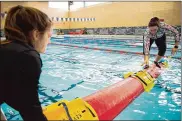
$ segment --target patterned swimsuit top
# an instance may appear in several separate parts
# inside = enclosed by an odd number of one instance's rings
[[[146,55],[149,54],[150,39],[156,39],[161,38],[164,34],[166,30],[172,31],[175,35],[175,41],[179,42],[180,40],[179,32],[173,27],[163,22],[160,22],[160,25],[155,35],[152,35],[150,32],[148,26],[144,34],[144,47],[145,51],[144,51]]]

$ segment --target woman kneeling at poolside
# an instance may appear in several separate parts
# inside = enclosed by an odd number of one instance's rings
[[[22,117],[24,121],[46,121],[47,119],[43,114],[41,105],[39,100],[38,93],[38,87],[39,79],[41,72],[42,62],[39,53],[44,53],[47,45],[51,36],[52,29],[52,23],[46,14],[37,9],[30,7],[17,6],[10,9],[7,15],[4,28],[5,34],[7,41],[1,42],[0,49],[0,105],[5,102],[6,103],[19,112]]]

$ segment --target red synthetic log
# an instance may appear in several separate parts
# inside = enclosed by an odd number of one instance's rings
[[[99,118],[99,120],[112,120],[133,101],[136,97],[140,95],[144,90],[142,83],[137,79],[132,77],[129,77],[129,78],[122,80],[121,80],[117,83],[110,86],[90,95],[83,98],[83,99],[91,105],[95,110]],[[162,69],[160,69],[154,65],[153,65],[146,71],[155,78],[157,78],[160,74]]]

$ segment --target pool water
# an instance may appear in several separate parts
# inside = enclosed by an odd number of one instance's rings
[[[62,99],[72,100],[76,97],[83,97],[116,83],[118,79],[123,78],[123,74],[130,71],[135,72],[141,70],[142,67],[140,65],[143,60],[143,56],[132,54],[121,54],[102,51],[97,50],[93,50],[78,48],[66,47],[58,45],[49,45],[45,54],[41,54],[42,59],[43,63],[42,73],[40,79],[39,91],[39,95],[42,106],[45,106]],[[164,72],[161,75],[157,80],[155,86],[150,93],[143,93],[137,98],[122,112],[114,120],[149,120],[147,119],[156,120],[180,120],[181,108],[181,64],[180,60],[176,59],[169,60],[170,67]],[[16,120],[21,118],[17,111],[14,110],[10,107],[4,104],[2,106],[6,116],[10,120]],[[151,64],[155,57],[151,57]],[[174,93],[173,90],[177,90],[178,93]]]
[[[81,47],[85,47],[95,48],[106,49],[117,50],[121,50],[129,52],[138,52],[143,53],[143,45],[142,40],[132,39],[110,39],[102,38],[104,39],[98,38],[100,39],[96,38],[71,38],[67,37],[69,38],[52,38],[51,42],[53,43],[65,45],[73,45]],[[166,53],[165,55],[169,56],[171,55],[171,51],[174,45],[174,41],[167,41],[167,46]],[[158,50],[154,42],[153,44],[150,51],[151,54],[157,54],[156,50]],[[177,54],[173,56],[179,58],[181,57],[181,48],[180,45]]]

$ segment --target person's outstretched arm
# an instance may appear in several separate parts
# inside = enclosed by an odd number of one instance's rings
[[[143,37],[143,49],[144,53],[143,51],[144,57],[144,63],[142,65],[144,64],[149,65],[149,56],[150,52],[149,48],[150,44],[149,32],[148,29],[147,29],[144,34]]]
[[[167,30],[168,30],[174,33],[175,35],[175,45],[173,49],[172,50],[172,55],[174,55],[177,51],[180,40],[180,36],[178,31],[173,27],[172,26],[165,23],[163,23],[162,25],[161,23],[161,27],[166,29]]]

